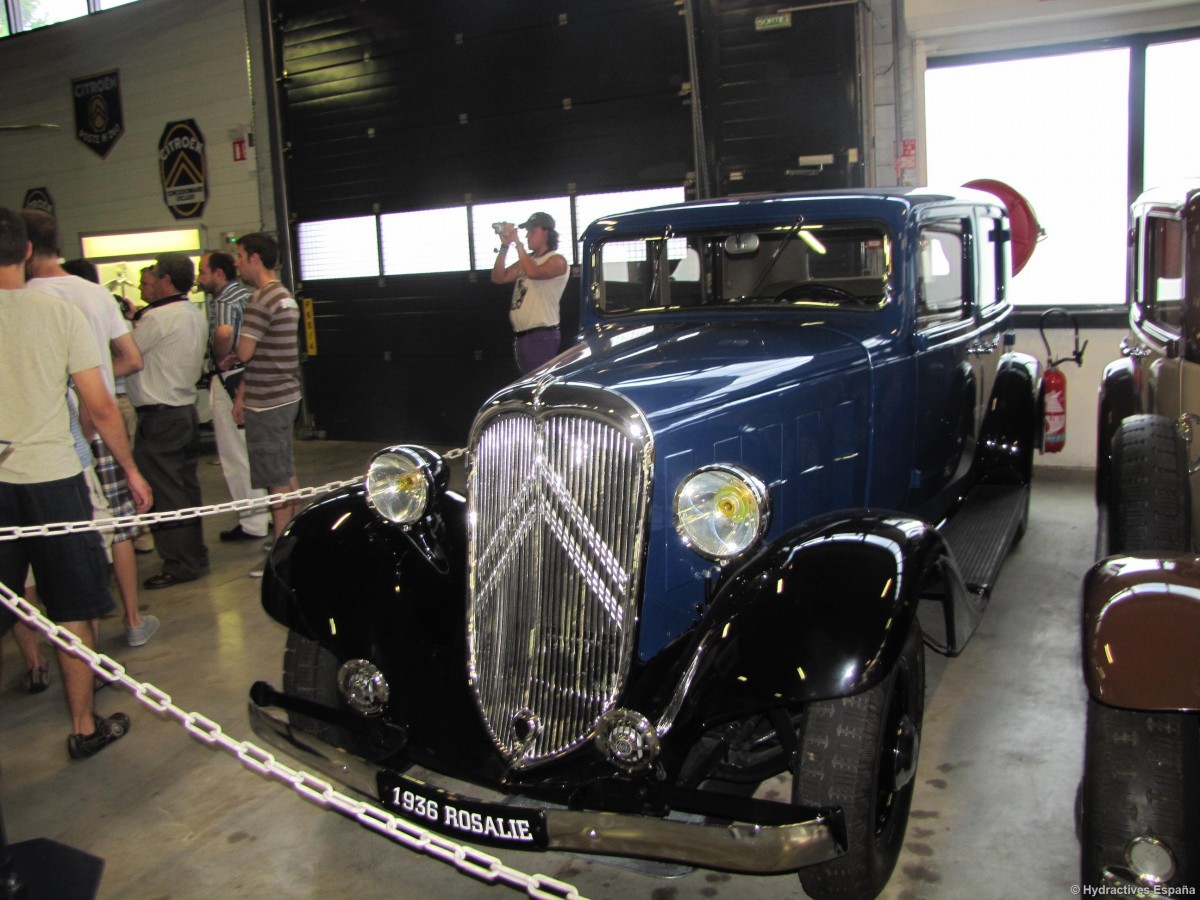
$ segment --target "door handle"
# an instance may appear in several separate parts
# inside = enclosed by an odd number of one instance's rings
[[[1122,356],[1129,358],[1144,358],[1150,356],[1152,352],[1149,347],[1141,346],[1133,346],[1129,343],[1128,338],[1122,338],[1120,349]]]
[[[986,342],[976,341],[967,347],[967,353],[971,355],[990,354],[994,352],[998,345],[997,341]]]

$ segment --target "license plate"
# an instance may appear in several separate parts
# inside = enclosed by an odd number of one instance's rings
[[[417,780],[382,769],[376,776],[380,800],[389,811],[402,818],[441,833],[475,843],[493,846],[530,850],[547,848],[547,836],[543,811],[468,799]]]

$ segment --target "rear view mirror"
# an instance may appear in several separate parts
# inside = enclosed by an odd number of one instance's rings
[[[728,255],[744,255],[756,252],[759,248],[759,236],[754,233],[729,234],[724,243],[724,249]]]

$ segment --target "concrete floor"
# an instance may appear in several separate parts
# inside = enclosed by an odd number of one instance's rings
[[[0,700],[0,799],[10,842],[48,837],[105,859],[101,898],[263,897],[470,898],[520,895],[507,887],[485,885],[440,861],[415,853],[244,768],[234,757],[201,745],[173,720],[153,712],[117,685],[97,694],[99,712],[126,711],[133,719],[131,735],[91,760],[71,763],[64,748],[68,722],[58,672],[48,693],[27,697],[16,685],[21,662],[11,639],[3,640]],[[926,716],[913,810],[901,859],[883,897],[893,900],[1067,896],[1078,878],[1072,806],[1081,771],[1085,693],[1080,673],[1079,584],[1092,559],[1095,518],[1088,470],[1039,469],[1027,535],[1005,567],[981,626],[961,657],[949,660],[928,652]],[[196,583],[142,594],[142,608],[162,618],[163,630],[141,649],[126,646],[119,617],[102,621],[101,650],[124,662],[131,676],[162,688],[181,708],[211,717],[237,740],[254,738],[245,716],[247,689],[257,678],[279,683],[285,633],[258,605],[259,582],[245,574],[264,558],[257,543],[221,544],[216,533],[232,525],[228,515],[204,519],[213,572]],[[754,878],[700,870],[672,879],[650,878],[577,856],[505,852],[503,862],[526,873],[541,873],[573,884],[582,896],[597,898],[803,898],[795,876]],[[374,445],[311,441],[296,445],[301,484],[317,485],[361,473]],[[229,499],[214,458],[200,464],[206,503]],[[142,577],[158,572],[154,556],[141,556]]]

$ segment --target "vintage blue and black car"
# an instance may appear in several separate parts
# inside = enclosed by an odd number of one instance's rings
[[[1145,896],[1200,888],[1200,607],[1200,561],[1194,554],[1198,550],[1200,446],[1195,439],[1200,410],[1200,181],[1192,178],[1144,192],[1131,207],[1128,293],[1130,336],[1121,342],[1121,357],[1107,364],[1100,388],[1097,453],[1097,496],[1101,512],[1097,546],[1108,555],[1085,576],[1082,617],[1084,675],[1089,692],[1084,773],[1080,798],[1081,882]]]
[[[264,608],[290,630],[281,690],[255,685],[252,712],[258,732],[429,829],[492,846],[586,852],[753,873],[797,871],[809,896],[875,896],[887,882],[903,842],[917,763],[924,701],[924,645],[956,655],[975,629],[1004,556],[1024,528],[1040,427],[1038,363],[1011,348],[1009,284],[1012,236],[1006,208],[990,193],[896,189],[712,200],[632,212],[595,221],[582,237],[581,332],[571,349],[486,402],[468,437],[465,496],[448,489],[448,461],[420,445],[391,446],[372,459],[364,483],[314,503],[275,542],[263,584]]]

